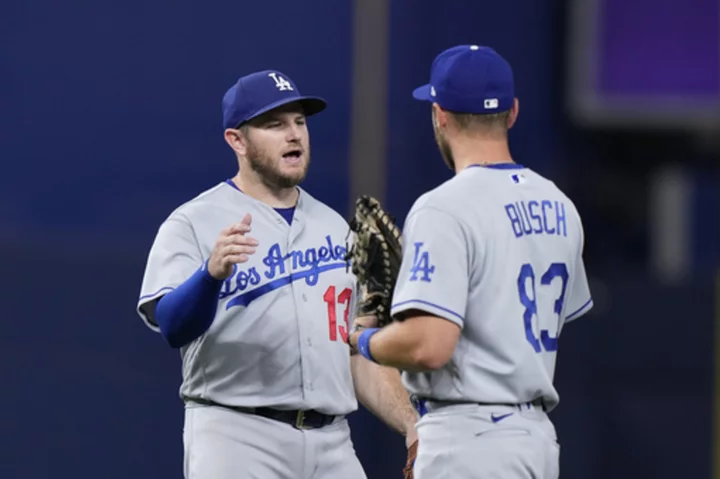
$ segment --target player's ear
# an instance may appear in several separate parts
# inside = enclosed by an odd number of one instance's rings
[[[448,119],[448,114],[436,103],[432,103],[432,115],[435,128],[443,128],[447,125]]]
[[[247,147],[247,141],[242,131],[238,129],[225,129],[224,136],[225,140],[232,149],[239,154],[245,156],[246,151]]]
[[[511,109],[510,114],[508,118],[508,126],[507,124],[508,129],[512,128],[514,125],[517,119],[519,112],[519,100],[515,97],[513,106]]]

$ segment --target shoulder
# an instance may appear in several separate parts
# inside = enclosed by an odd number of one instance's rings
[[[215,205],[219,205],[227,203],[229,196],[238,193],[224,182],[218,184],[199,193],[192,198],[176,207],[165,219],[162,223],[185,223],[191,226],[199,218],[207,214],[207,208]],[[241,194],[237,196],[242,199],[243,195]]]
[[[458,188],[461,184],[458,177],[455,176],[436,187],[420,196],[413,204],[407,216],[408,219],[422,212],[434,212],[443,213],[454,217],[456,212],[459,210],[458,206],[462,204],[463,193],[461,188]]]
[[[301,203],[300,205],[304,213],[314,219],[334,227],[345,229],[349,228],[347,220],[337,211],[321,201],[315,198],[304,189],[300,189],[301,199]]]
[[[469,241],[473,233],[462,207],[463,197],[457,195],[453,187],[455,182],[453,178],[420,196],[413,204],[406,218],[402,228],[407,241],[410,241],[418,235],[425,237],[434,236],[438,238],[461,237]],[[464,201],[468,201],[466,196]]]

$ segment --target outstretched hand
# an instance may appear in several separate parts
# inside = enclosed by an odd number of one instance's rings
[[[246,262],[251,254],[255,253],[258,242],[253,238],[245,235],[251,231],[251,216],[248,212],[240,222],[232,225],[222,231],[219,236],[210,257],[208,264],[208,271],[210,275],[219,280],[223,280],[230,276],[233,270],[234,265]]]

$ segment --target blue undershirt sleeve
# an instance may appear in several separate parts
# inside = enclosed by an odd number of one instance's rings
[[[208,330],[214,319],[218,303],[218,299],[222,281],[213,278],[205,268],[201,268],[182,284],[166,294],[157,302],[155,310],[155,319],[162,335],[171,347],[180,348],[198,338]]]

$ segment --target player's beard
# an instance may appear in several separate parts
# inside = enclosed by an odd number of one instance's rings
[[[293,174],[286,174],[281,171],[279,164],[282,160],[276,162],[271,156],[251,142],[248,142],[246,149],[246,155],[250,168],[257,173],[260,179],[268,188],[275,189],[280,189],[293,188],[304,181],[309,167],[310,159],[309,148],[304,148],[305,161],[302,170]]]
[[[440,130],[437,124],[435,113],[433,110],[433,126],[435,139],[439,149],[445,163],[451,171],[455,171],[455,166],[454,157],[451,148],[446,140],[444,135]]]

